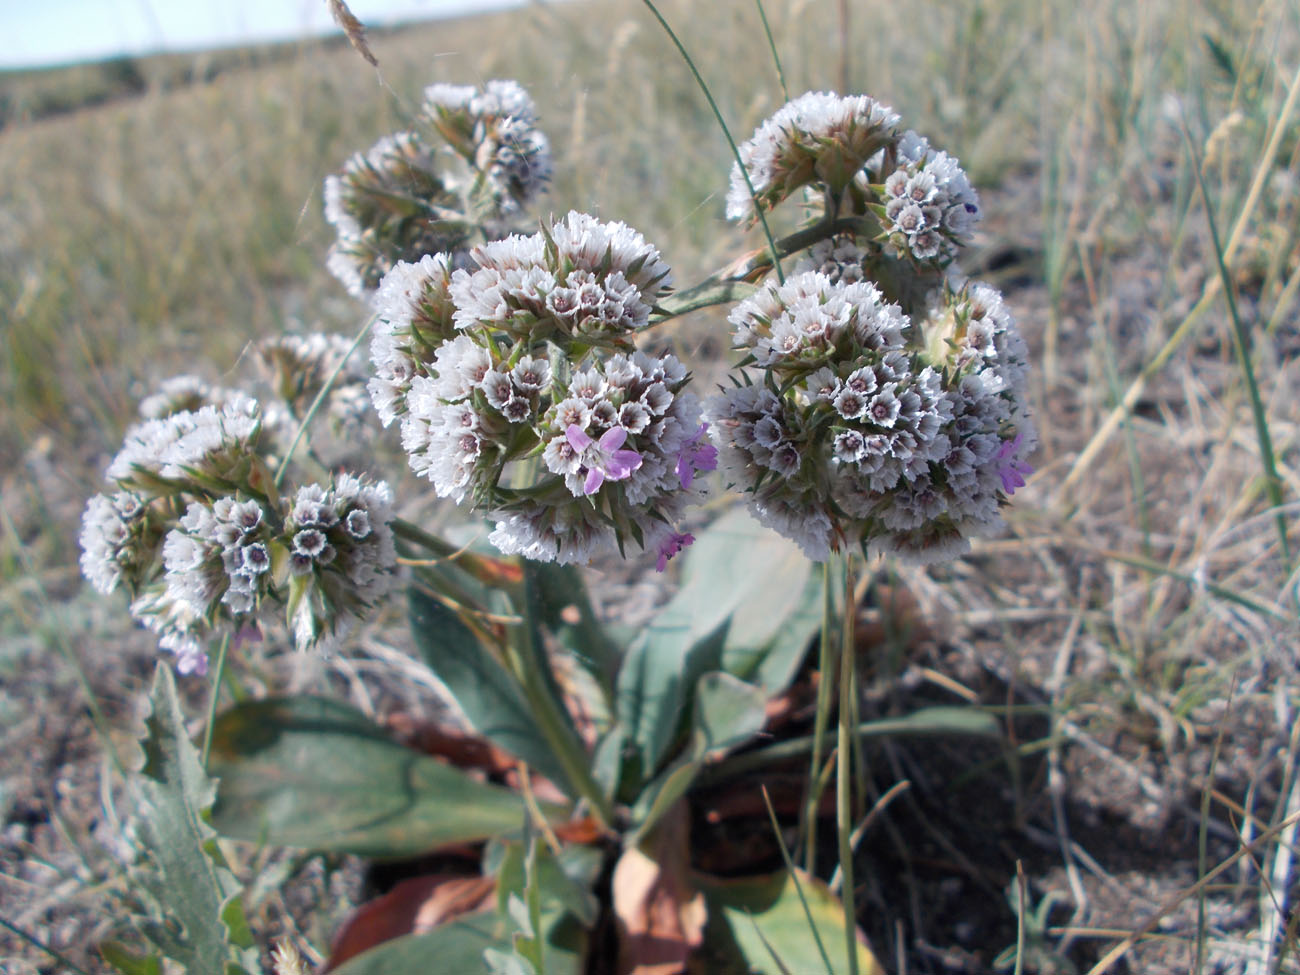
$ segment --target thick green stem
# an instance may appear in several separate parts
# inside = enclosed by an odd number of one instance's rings
[[[851,553],[846,553],[844,572],[844,601],[841,622],[840,673],[840,695],[838,719],[836,804],[838,848],[842,881],[841,896],[844,913],[849,975],[857,975],[858,969],[853,858],[852,760],[854,737],[853,702],[857,692],[856,657],[854,646],[854,591]]]
[[[603,826],[610,826],[613,818],[612,804],[591,773],[591,759],[562,706],[548,673],[543,651],[534,641],[531,621],[527,621],[511,627],[507,647],[507,663],[523,691],[531,712],[575,792],[587,800],[593,813]],[[521,584],[513,587],[515,606],[526,606],[525,587]]]
[[[832,584],[829,561],[822,564],[824,604],[819,646],[819,678],[812,744],[812,755],[809,773],[808,796],[805,812],[805,870],[810,874],[815,873],[818,814],[822,789],[821,769],[826,735],[831,707],[831,675],[834,668],[835,641],[834,626],[834,596],[835,588]]]

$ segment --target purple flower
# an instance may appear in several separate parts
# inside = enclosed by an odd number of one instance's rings
[[[689,489],[696,473],[716,470],[718,460],[718,449],[710,443],[700,443],[707,430],[707,424],[701,424],[699,430],[686,442],[681,451],[676,466],[676,471],[683,490]]]
[[[1033,473],[1033,467],[1015,457],[1023,439],[1022,432],[1012,440],[1003,443],[995,456],[999,463],[998,472],[1001,479],[1004,492],[1009,496],[1017,489],[1026,485],[1025,476]]]
[[[582,491],[586,496],[596,492],[606,479],[614,481],[625,479],[641,466],[642,458],[637,451],[619,449],[627,438],[627,431],[621,427],[613,427],[604,433],[598,442],[594,441],[576,424],[570,424],[566,430],[566,440],[580,456],[581,465],[588,470]]]
[[[694,536],[689,533],[673,533],[660,545],[656,565],[656,570],[661,573],[665,571],[667,563],[674,556],[694,542]]]

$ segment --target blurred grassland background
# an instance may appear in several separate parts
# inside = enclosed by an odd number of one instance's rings
[[[1181,125],[1204,168],[1244,327],[1250,332],[1265,416],[1278,463],[1292,553],[1299,549],[1296,385],[1300,126],[1287,99],[1300,58],[1296,3],[1214,0],[850,3],[849,39],[841,46],[838,0],[769,0],[766,7],[792,96],[814,88],[864,91],[895,107],[908,125],[959,158],[981,193],[986,218],[965,269],[1003,287],[1034,353],[1037,414],[1044,434],[1037,477],[1010,511],[1013,533],[919,587],[930,608],[950,614],[970,644],[1022,655],[1073,727],[1131,730],[1152,762],[1211,748],[1197,710],[1229,693],[1274,695],[1277,667],[1295,656],[1286,564],[1261,479],[1261,457],[1199,191]],[[331,235],[321,216],[321,181],[351,154],[409,123],[426,84],[516,78],[533,94],[556,156],[556,182],[539,215],[578,208],[631,223],[660,248],[684,288],[757,243],[721,219],[731,155],[686,67],[641,3],[613,0],[541,6],[372,34],[380,76],[340,41],[0,74],[0,311],[3,328],[0,565],[0,675],[71,680],[47,648],[58,641],[104,669],[91,683],[112,696],[112,646],[59,609],[83,599],[75,563],[78,516],[142,396],[160,379],[187,370],[232,383],[246,343],[291,328],[355,332],[365,314],[322,267]],[[751,0],[665,1],[661,8],[692,50],[738,142],[785,101]],[[685,358],[723,359],[727,343],[722,313],[671,325]],[[1049,680],[1062,642],[1083,633],[1088,646],[1067,690]],[[1,804],[10,810],[22,788],[8,785]],[[1294,704],[1294,672],[1282,692]]]

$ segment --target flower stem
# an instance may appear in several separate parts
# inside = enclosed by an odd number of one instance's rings
[[[808,787],[808,797],[805,812],[805,870],[810,874],[815,873],[818,816],[822,787],[821,769],[824,752],[824,745],[831,708],[831,674],[834,668],[835,641],[834,628],[834,588],[831,583],[830,561],[822,563],[824,603],[820,637],[818,670],[819,676]]]
[[[549,680],[542,648],[537,646],[531,621],[526,619],[522,624],[510,627],[506,641],[507,663],[525,696],[531,713],[565,773],[571,787],[590,804],[591,810],[602,826],[609,827],[613,818],[612,804],[591,773],[591,760],[561,703],[553,682]],[[521,583],[512,587],[512,597],[517,608],[527,606],[525,585]]]
[[[369,333],[378,315],[372,315],[364,324],[356,336],[348,350],[322,385],[320,390],[310,405],[299,426],[292,441],[287,449],[274,478],[274,485],[277,490],[281,487],[291,461],[307,429],[345,367],[348,360]]]
[[[854,639],[855,606],[851,551],[845,553],[844,560],[844,600],[841,621],[840,676],[840,693],[837,743],[836,810],[838,846],[842,881],[841,894],[844,916],[849,975],[857,975],[858,969],[852,832],[853,828],[852,791],[853,719],[853,703],[857,693],[856,658]]]
[[[219,642],[215,667],[211,682],[211,690],[206,722],[204,729],[202,749],[202,765],[206,771],[208,765],[216,717],[231,639],[230,634],[226,633]]]

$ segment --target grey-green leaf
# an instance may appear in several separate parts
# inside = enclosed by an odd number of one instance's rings
[[[146,721],[147,734],[142,743],[145,765],[130,784],[139,799],[141,814],[137,820],[137,840],[147,860],[136,872],[137,887],[151,896],[158,914],[138,922],[142,932],[167,957],[185,966],[185,970],[218,973],[251,973],[261,971],[239,900],[242,886],[227,867],[215,844],[216,834],[204,817],[213,802],[215,783],[204,771],[198,750],[189,739],[170,667],[158,664],[150,697],[151,712]]]
[[[466,624],[451,610],[421,588],[413,586],[409,592],[409,611],[412,634],[424,660],[446,686],[475,731],[512,755],[522,760],[562,789],[566,788],[569,780],[534,720],[518,685]]]
[[[418,973],[443,972],[469,975],[491,971],[483,956],[486,950],[493,949],[512,954],[504,923],[495,911],[461,918],[423,934],[409,935],[387,941],[350,960],[331,975],[414,975]]]
[[[741,508],[726,513],[704,532],[684,557],[682,587],[632,645],[618,677],[618,710],[631,742],[639,749],[644,770],[658,769],[682,731],[683,716],[691,711],[695,682],[707,671],[724,669],[743,679],[755,679],[770,695],[784,689],[803,658],[809,638],[820,622],[820,581],[812,577],[811,565],[796,545],[759,525]]]
[[[520,797],[510,790],[477,781],[459,770],[396,743],[358,711],[337,702],[315,697],[290,697],[243,703],[221,715],[215,730],[212,769],[222,782],[213,815],[214,825],[225,835],[257,842],[380,857],[412,856],[449,843],[477,841],[519,830],[527,817]],[[543,806],[547,814],[562,815],[559,807]]]
[[[822,881],[800,872],[793,876],[783,872],[766,878],[716,882],[704,887],[711,917],[724,916],[736,943],[752,972],[779,975],[783,972],[835,975],[849,972],[843,907]],[[884,975],[884,971],[865,944],[856,941],[857,971],[863,975]],[[822,950],[831,962],[829,974]]]

